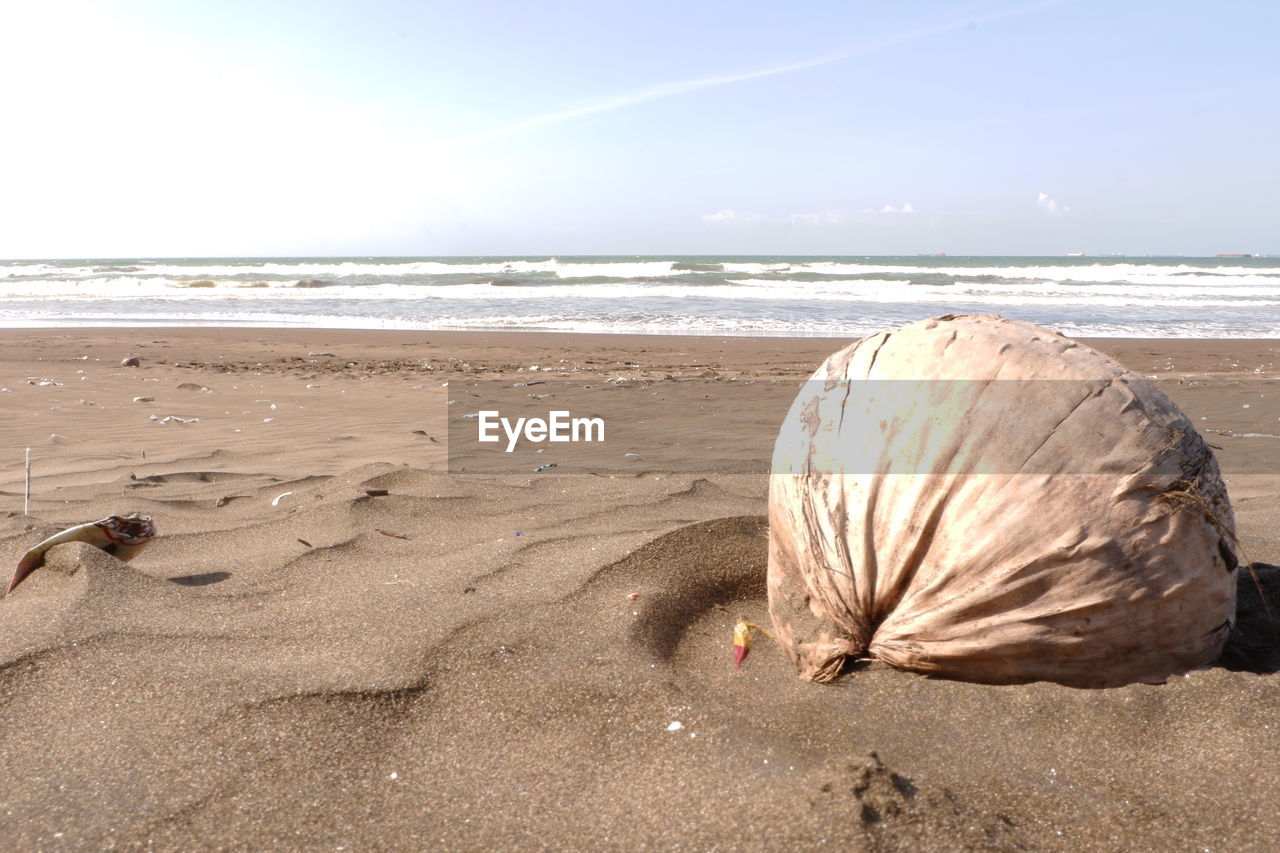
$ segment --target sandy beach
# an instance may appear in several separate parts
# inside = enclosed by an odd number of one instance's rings
[[[872,663],[826,686],[802,682],[773,644],[760,636],[740,671],[733,666],[732,627],[740,616],[766,626],[767,474],[760,471],[797,383],[847,340],[519,333],[140,328],[0,330],[0,563],[5,577],[26,549],[63,527],[135,511],[154,517],[160,537],[128,567],[86,546],[68,546],[0,603],[0,808],[6,849],[440,849],[1271,850],[1280,832],[1274,801],[1280,786],[1280,679],[1219,665],[1159,684],[1084,691],[1043,683],[1001,688],[931,679]],[[1157,377],[1216,449],[1232,499],[1242,546],[1274,603],[1280,593],[1280,340],[1088,340],[1140,374]],[[499,474],[450,443],[453,413],[509,394],[543,404],[566,382],[617,426],[607,474],[580,472],[567,462],[535,473],[537,447]],[[1241,614],[1258,661],[1273,653],[1256,611]],[[31,510],[23,514],[23,453],[32,453]]]

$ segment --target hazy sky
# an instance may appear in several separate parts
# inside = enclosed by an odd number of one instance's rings
[[[1280,4],[1273,0],[986,2],[707,0],[537,0],[424,2],[299,0],[44,0],[4,4],[0,16],[0,170],[0,258],[375,254],[966,253],[992,254],[1280,252],[1280,109]]]

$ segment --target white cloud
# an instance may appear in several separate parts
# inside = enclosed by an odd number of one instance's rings
[[[878,211],[874,211],[870,209],[863,210],[865,212],[876,212],[890,214],[910,214],[915,212],[912,204],[908,202],[899,207],[890,204],[886,204]]]
[[[748,224],[761,222],[769,219],[765,214],[753,212],[741,212],[727,208],[714,213],[703,215],[702,220],[706,223],[716,225],[739,224]]]
[[[848,214],[840,210],[833,210],[810,212],[795,212],[780,216],[775,216],[759,212],[735,210],[727,208],[701,217],[703,222],[711,225],[720,226],[736,225],[740,226],[755,225],[764,225],[776,227],[822,228],[838,226],[850,220]]]
[[[1042,209],[1052,216],[1064,216],[1070,214],[1071,208],[1058,202],[1052,198],[1045,192],[1040,192],[1035,203]]]
[[[539,127],[599,113],[623,109],[642,103],[666,99],[700,90],[802,71],[851,59],[948,32],[969,28],[977,24],[1039,12],[1061,5],[1071,0],[1044,0],[1037,3],[1015,7],[983,16],[960,19],[903,33],[877,42],[855,46],[838,52],[754,70],[719,74],[698,78],[662,83],[627,92],[602,97],[573,106],[532,116],[468,136],[468,141],[497,138]]]
[[[840,225],[846,221],[847,217],[843,211],[835,210],[805,213],[792,213],[787,215],[784,220],[789,225],[808,227],[819,227]]]

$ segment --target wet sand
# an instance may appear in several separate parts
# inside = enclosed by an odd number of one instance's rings
[[[11,566],[35,542],[65,526],[136,510],[154,516],[161,537],[128,567],[84,546],[65,546],[0,604],[0,812],[11,849],[809,849],[1271,849],[1280,828],[1273,801],[1280,788],[1280,679],[1220,666],[1157,684],[1087,692],[1044,683],[1000,688],[929,679],[872,663],[822,687],[798,680],[780,651],[759,638],[740,672],[733,666],[732,627],[739,615],[766,625],[767,476],[729,467],[768,450],[797,382],[844,342],[835,340],[244,329],[0,330],[0,525],[0,565]],[[1169,390],[1219,452],[1245,552],[1273,593],[1280,554],[1280,424],[1262,380],[1280,378],[1280,341],[1089,341]],[[524,397],[569,379],[589,385],[612,412],[669,437],[659,454],[606,443],[618,469],[596,475],[561,468],[489,475],[448,449],[450,407],[473,407],[520,382]],[[33,455],[32,508],[23,515],[23,448]],[[679,443],[686,423],[717,443]],[[734,401],[708,414],[699,398]]]

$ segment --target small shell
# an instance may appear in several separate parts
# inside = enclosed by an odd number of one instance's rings
[[[127,562],[135,557],[149,544],[157,533],[152,518],[135,513],[124,517],[113,515],[99,521],[75,526],[47,538],[28,551],[19,562],[8,588],[7,595],[29,574],[42,564],[47,551],[57,545],[75,541],[86,542],[100,548],[123,562]]]

